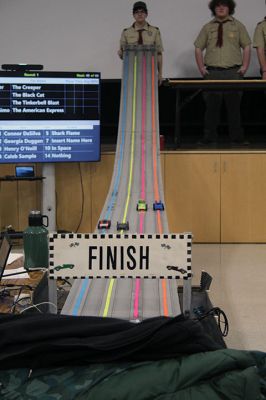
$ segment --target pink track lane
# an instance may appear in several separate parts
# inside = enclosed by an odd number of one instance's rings
[[[146,68],[146,58],[144,54],[143,58],[142,75],[142,121],[141,148],[141,188],[140,199],[145,200],[146,196],[145,185],[146,170],[145,163],[146,165],[145,150],[145,142],[146,136],[145,138],[146,118],[146,89],[147,85]],[[143,233],[144,231],[145,212],[141,210],[140,214],[139,225],[139,233]]]

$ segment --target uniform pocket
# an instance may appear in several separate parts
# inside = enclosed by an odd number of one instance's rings
[[[229,40],[237,42],[239,41],[239,34],[238,30],[234,29],[230,29],[227,33],[227,38],[228,36]]]
[[[216,44],[217,41],[218,33],[217,29],[213,29],[214,30],[210,30],[208,33],[208,45],[215,44]]]
[[[130,44],[137,44],[138,42],[138,40],[135,35],[128,35],[127,38],[127,43]]]
[[[144,33],[143,31],[143,40],[144,44],[149,45],[151,45],[155,43],[155,34],[153,32],[149,31],[145,31]]]

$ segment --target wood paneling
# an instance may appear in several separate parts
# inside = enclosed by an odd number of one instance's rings
[[[220,242],[220,164],[219,155],[215,154],[168,154],[165,158],[165,199],[170,231],[179,233],[182,232],[192,232],[194,238],[194,242]]]
[[[110,185],[113,172],[114,162],[114,154],[102,154],[100,162],[91,165],[92,186],[91,190],[92,208],[92,231],[94,231],[99,219],[100,214],[106,198]]]
[[[266,242],[266,154],[227,154],[221,156],[221,242]]]
[[[165,204],[171,232],[191,231],[194,236],[194,242],[216,242],[233,243],[238,242],[257,243],[266,242],[266,153],[212,153],[191,153],[174,152],[161,154],[162,173],[165,193]],[[56,164],[57,229],[61,229],[70,231],[91,232],[95,229],[110,186],[114,163],[114,153],[104,153],[100,162],[96,163],[74,163]],[[16,230],[24,230],[28,224],[28,214],[31,209],[41,209],[42,182],[6,182],[2,181],[0,189],[0,224],[2,230],[9,224]],[[14,174],[14,165],[2,164],[0,168],[0,176]]]
[[[15,181],[2,181],[0,189],[1,215],[1,230],[5,229],[5,227],[10,225],[17,231],[23,231],[28,225],[28,215],[30,210],[35,209],[40,209],[41,205],[39,192],[40,193],[41,188],[40,183],[36,181],[27,181],[23,182]],[[15,174],[15,164],[0,164],[0,175],[2,176]]]
[[[18,230],[23,231],[28,225],[28,215],[31,210],[41,210],[41,205],[38,201],[38,196],[37,194],[40,190],[40,186],[37,181],[17,181],[17,194],[18,216]]]
[[[86,165],[77,163],[63,163],[56,165],[56,184],[57,222],[56,220],[57,229],[61,229],[74,232],[81,231],[91,231],[91,198],[89,194],[91,185],[90,178],[90,164]]]
[[[83,192],[82,196],[84,197],[84,203],[82,207],[83,208],[82,217],[80,221],[80,225],[78,231],[83,233],[90,232],[92,228],[91,224],[92,214],[92,210],[91,203],[92,205],[91,196],[91,186],[92,182],[91,177],[91,164],[89,163],[81,163],[80,165],[81,179],[82,177]]]
[[[1,230],[5,230],[5,227],[10,226],[15,230],[19,230],[19,219],[18,208],[17,183],[16,181],[12,182],[8,181],[9,182],[3,182],[3,180],[0,184],[1,214]]]

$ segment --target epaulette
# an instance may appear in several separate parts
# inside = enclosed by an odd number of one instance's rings
[[[156,29],[159,30],[159,28],[155,26],[152,26],[147,22],[148,27],[151,27]]]

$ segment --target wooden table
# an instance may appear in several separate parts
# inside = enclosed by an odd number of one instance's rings
[[[22,289],[21,293],[28,293],[31,295],[39,283],[43,276],[45,272],[38,270],[40,271],[32,271],[28,272],[30,278],[22,279],[2,279],[1,284],[1,289],[7,288],[6,295],[0,296],[0,313],[6,313],[10,312],[14,301],[14,296],[20,292],[19,288],[15,289],[15,287],[19,287],[26,286]],[[12,269],[19,268],[23,266],[23,255],[21,257],[10,264],[6,267],[6,271],[8,271],[8,273],[12,273]],[[21,306],[18,304],[15,309],[15,313],[20,312],[26,306]],[[14,290],[12,290],[12,286],[14,286]]]

